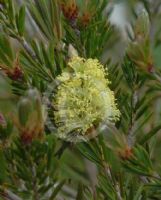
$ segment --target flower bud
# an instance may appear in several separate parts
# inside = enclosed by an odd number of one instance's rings
[[[18,67],[16,67],[11,70],[6,71],[6,73],[10,79],[15,80],[16,81],[24,79],[23,78],[23,73],[21,69]]]
[[[134,29],[135,39],[129,43],[127,50],[127,54],[131,60],[135,63],[138,68],[144,71],[148,72],[152,72],[153,70],[153,61],[150,44],[149,33],[150,26],[148,14],[144,11],[143,12],[138,18],[134,27]]]
[[[19,56],[19,54],[17,54],[15,60],[14,60],[12,68],[11,68],[6,65],[2,65],[1,63],[0,68],[1,69],[2,69],[7,76],[11,79],[15,81],[22,81],[24,77],[24,75],[22,69],[20,65]]]
[[[137,19],[135,24],[134,31],[136,37],[138,40],[140,36],[141,37],[145,39],[149,38],[150,27],[150,23],[148,13],[145,11],[143,11],[138,17],[138,19]]]
[[[84,11],[82,14],[82,16],[80,16],[79,21],[80,24],[83,28],[87,26],[90,22],[92,18],[93,13],[87,10],[88,11]]]
[[[61,8],[64,15],[66,19],[70,20],[68,21],[72,20],[76,20],[78,16],[78,8],[76,3],[75,0],[69,0],[67,1],[66,1],[62,3],[61,4]]]
[[[133,155],[133,151],[131,147],[127,146],[123,149],[122,149],[119,151],[118,152],[119,157],[123,160],[126,160],[130,159]]]
[[[42,138],[46,116],[44,106],[42,105],[41,98],[37,89],[31,89],[29,90],[28,90],[25,96],[21,98],[19,103],[18,106],[18,115],[17,126],[19,130],[21,137],[22,141],[25,143],[29,143],[34,139],[38,139]]]

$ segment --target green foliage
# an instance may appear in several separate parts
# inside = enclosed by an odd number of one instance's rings
[[[9,40],[7,37],[6,38],[4,34],[3,34],[0,35],[0,39],[1,49],[0,47],[1,56],[0,58],[2,63],[6,63],[5,64],[10,66],[11,64],[12,59],[13,61],[13,51],[10,44]]]
[[[25,27],[25,8],[26,7],[22,6],[19,11],[18,15],[16,17],[16,22],[18,31],[21,37],[23,35]]]
[[[52,103],[59,83],[57,78],[64,70],[73,70],[68,67],[68,62],[74,53],[85,58],[96,58],[101,62],[108,51],[114,47],[120,49],[119,42],[124,41],[119,29],[110,23],[110,19],[106,12],[106,6],[111,3],[106,0],[73,1],[76,5],[69,7],[72,1],[44,0],[32,0],[20,1],[21,5],[15,0],[0,1],[0,72],[12,89],[12,97],[17,105],[5,115],[6,121],[0,120],[0,198],[10,200],[52,200],[56,199],[77,200],[142,200],[161,199],[161,170],[160,166],[161,160],[158,156],[161,150],[160,145],[160,134],[161,125],[160,118],[161,112],[160,107],[161,73],[159,67],[155,65],[153,54],[159,46],[161,41],[160,30],[160,14],[158,8],[160,2],[152,4],[148,1],[128,1],[126,5],[133,14],[131,22],[137,23],[132,25],[134,37],[128,38],[125,45],[127,47],[123,57],[120,62],[112,63],[115,58],[115,52],[104,64],[105,70],[108,70],[108,78],[111,82],[109,88],[115,92],[116,102],[121,113],[120,121],[115,124],[109,123],[100,130],[94,127],[98,135],[87,142],[73,143],[62,141],[55,137],[57,127],[54,122],[54,112],[57,108]],[[136,2],[142,2],[149,15],[137,15]],[[27,99],[22,101],[25,94],[36,87],[37,94],[30,95],[31,101],[39,95],[39,100],[32,102]],[[155,27],[155,19],[157,25],[152,32],[152,36],[149,35],[149,29]],[[64,13],[62,6],[63,4],[69,13]],[[149,18],[153,26],[149,28]],[[47,118],[43,113],[48,113]],[[157,63],[161,63],[159,59]]]

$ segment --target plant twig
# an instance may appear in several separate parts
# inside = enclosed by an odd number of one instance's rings
[[[117,200],[122,200],[121,192],[119,187],[118,182],[113,179],[112,174],[110,168],[106,162],[105,161],[104,156],[101,148],[102,160],[102,165],[104,169],[106,175],[110,180],[112,184],[115,189],[117,196]]]
[[[128,131],[128,136],[127,141],[128,139],[128,144],[131,148],[134,144],[134,142],[133,129],[135,122],[135,115],[134,111],[133,111],[135,107],[137,102],[138,102],[138,93],[137,95],[138,91],[136,90],[134,90],[132,95],[131,104],[132,109],[131,107],[132,110],[131,115],[131,121]]]
[[[27,52],[33,59],[36,59],[37,58],[36,55],[28,44],[26,40],[25,39],[21,37],[17,37],[16,39],[17,39]]]
[[[118,183],[113,183],[113,184],[114,187],[117,194],[117,200],[122,200],[120,189]],[[106,165],[106,164],[105,162],[104,167],[105,171],[107,175],[110,179],[112,182],[114,182],[112,176],[110,168]]]
[[[1,195],[4,199],[5,197],[5,200],[22,200],[22,199],[10,191],[9,190],[5,190],[2,192],[0,192],[0,197]]]

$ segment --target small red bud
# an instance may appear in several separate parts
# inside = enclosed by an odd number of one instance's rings
[[[153,73],[154,71],[154,66],[151,64],[149,64],[147,68],[147,69],[149,73]]]
[[[20,138],[21,138],[22,143],[26,145],[31,144],[32,140],[33,140],[33,136],[32,135],[27,133],[23,133]]]
[[[133,153],[132,148],[128,147],[127,146],[124,150],[119,152],[119,157],[120,155],[121,159],[126,160],[130,159],[132,157]]]

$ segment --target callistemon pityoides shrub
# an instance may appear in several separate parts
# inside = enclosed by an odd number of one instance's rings
[[[53,105],[56,111],[54,113],[55,123],[57,127],[57,136],[68,141],[76,142],[79,141],[85,141],[97,135],[98,131],[95,130],[103,124],[105,124],[119,120],[120,113],[116,105],[113,91],[111,91],[109,87],[110,81],[105,77],[107,73],[104,68],[97,59],[85,59],[78,57],[73,57],[68,64],[69,66],[68,71],[65,71],[59,76],[57,78],[60,82],[57,92],[53,100]]]

